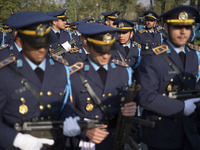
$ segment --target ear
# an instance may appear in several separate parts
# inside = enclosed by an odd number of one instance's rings
[[[107,20],[105,21],[106,25],[109,25],[109,21]]]
[[[52,24],[55,25],[56,25],[58,21],[53,21]]]
[[[134,37],[133,36],[133,31],[130,31],[130,38]]]

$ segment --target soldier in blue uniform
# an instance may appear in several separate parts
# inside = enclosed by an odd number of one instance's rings
[[[158,16],[155,12],[148,10],[150,11],[147,11],[143,14],[145,18],[145,28],[140,29],[133,37],[133,40],[140,44],[141,44],[142,48],[142,54],[145,53],[146,50],[150,50],[150,49],[158,46],[162,44],[163,40],[163,36],[161,30],[162,32],[162,27],[157,27],[155,28],[158,17]]]
[[[47,14],[54,17],[57,17],[58,19],[57,21],[53,21],[51,24],[51,32],[52,32],[57,35],[58,39],[58,42],[55,44],[50,45],[50,47],[54,49],[57,48],[57,45],[62,44],[68,41],[69,42],[70,40],[71,42],[69,33],[64,30],[65,29],[65,25],[67,21],[68,17],[66,15],[66,9],[58,11],[48,11]]]
[[[195,103],[200,101],[200,98],[189,98],[184,101],[178,100],[180,99],[171,98],[167,95],[171,92],[185,91],[195,89],[198,87],[196,81],[198,74],[198,60],[195,51],[196,49],[191,46],[186,45],[189,38],[190,38],[192,26],[195,22],[195,17],[199,16],[199,11],[195,7],[189,6],[178,6],[160,15],[164,20],[164,26],[167,36],[167,40],[162,45],[152,49],[153,53],[152,55],[145,56],[141,61],[138,73],[138,81],[142,88],[141,89],[138,94],[138,100],[140,105],[144,108],[143,115],[144,118],[155,122],[155,128],[143,128],[143,140],[148,146],[149,150],[200,150],[200,141],[195,122],[196,114],[195,110],[196,106]]]
[[[112,58],[114,59],[118,59],[118,60],[126,62],[130,67],[134,69],[137,68],[138,65],[140,61],[140,57],[141,45],[136,43],[134,44],[132,40],[133,32],[134,23],[131,21],[124,19],[116,19],[113,24],[116,25],[118,29],[122,29],[120,30],[122,31],[118,32],[118,38],[117,42],[119,43],[116,43],[118,46],[115,51],[112,52]]]
[[[81,48],[81,43],[82,45],[80,38],[81,34],[77,31],[77,27],[79,24],[80,23],[83,21],[76,21],[71,23],[70,24],[71,30],[70,34],[70,38],[71,40],[75,40],[75,43],[71,46],[73,47],[77,47]]]
[[[51,121],[56,120],[63,120],[68,116],[73,115],[72,110],[65,105],[65,99],[67,99],[70,93],[69,69],[65,64],[65,60],[61,59],[57,57],[51,58],[47,55],[48,49],[48,45],[54,41],[50,34],[49,22],[57,19],[40,12],[32,12],[20,12],[12,15],[8,18],[7,23],[9,26],[18,30],[18,35],[20,39],[22,47],[22,50],[17,57],[9,57],[0,63],[1,68],[0,73],[0,114],[1,121],[0,124],[0,136],[4,138],[0,138],[0,149],[6,149],[13,150],[17,149],[26,150],[40,150],[43,146],[43,149],[55,149],[62,150],[63,144],[61,140],[55,140],[39,137],[35,137],[29,134],[21,133],[14,129],[15,125],[21,125],[27,121],[43,121],[47,120]],[[73,126],[78,126],[76,120],[72,118],[70,119],[74,125],[70,126],[67,126],[69,120],[67,118],[64,124],[63,131],[68,137],[72,135],[68,130]],[[80,128],[79,128],[76,133],[80,132]],[[49,145],[47,148],[44,144]],[[72,132],[75,136],[76,132]],[[72,129],[70,130],[74,131],[76,130]]]
[[[117,10],[117,11],[112,12],[108,13],[102,12],[104,13],[101,13],[104,17],[105,24],[107,25],[115,28],[116,26],[117,25],[113,25],[113,23],[117,18],[118,20],[119,14],[120,16],[120,11]]]
[[[80,116],[80,118],[96,120],[107,122],[107,125],[83,132],[78,136],[79,142],[77,142],[77,148],[102,150],[103,149],[108,150],[112,149],[113,142],[111,137],[116,125],[116,118],[118,113],[120,109],[120,101],[126,87],[131,81],[131,68],[129,68],[127,64],[122,62],[118,60],[111,60],[111,54],[112,46],[115,40],[114,36],[112,34],[116,31],[120,30],[108,26],[95,23],[83,23],[78,26],[80,33],[86,37],[88,46],[89,56],[83,63],[84,67],[80,72],[75,73],[71,76],[72,94],[72,101],[68,100],[69,104],[73,109],[76,115]],[[136,102],[131,102],[121,108],[123,115],[128,116],[134,116],[136,111]],[[87,80],[93,91],[91,95],[90,90],[85,88],[82,80]],[[96,103],[92,96],[90,96],[94,94],[99,98],[99,104]]]

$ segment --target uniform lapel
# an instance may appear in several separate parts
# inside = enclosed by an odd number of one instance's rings
[[[188,51],[188,50],[185,49],[186,53],[186,58],[185,62],[186,60],[185,65],[185,72],[191,72],[194,67],[195,69],[195,66],[191,66],[191,62],[195,62],[194,61],[198,62],[199,61],[195,58],[195,54],[194,56],[193,53]]]

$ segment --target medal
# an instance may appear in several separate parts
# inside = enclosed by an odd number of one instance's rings
[[[87,112],[88,111],[92,111],[94,107],[93,104],[87,104],[86,107]]]
[[[28,108],[27,105],[23,104],[19,106],[19,112],[24,115],[25,114],[28,112]]]
[[[170,92],[172,91],[172,85],[170,83],[167,87],[167,91]]]

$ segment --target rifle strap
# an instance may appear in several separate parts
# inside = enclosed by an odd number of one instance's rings
[[[181,82],[183,85],[185,89],[187,89],[187,85],[185,83],[183,79],[183,77],[180,70],[178,68],[173,62],[166,54],[167,53],[162,53],[162,55],[171,67],[176,73],[181,81]]]
[[[39,104],[45,108],[46,108],[46,104],[44,102],[41,97],[31,85],[25,77],[22,77],[24,76],[13,67],[10,65],[9,65],[11,70],[13,71],[15,75],[19,78],[22,84],[29,90],[39,103]],[[50,110],[48,109],[50,114],[51,114]]]
[[[104,114],[106,116],[107,116],[106,109],[102,104],[101,101],[92,88],[88,82],[81,73],[82,72],[78,71],[77,72],[81,79],[83,84],[92,98],[93,102],[98,106],[99,106],[99,107]]]
[[[116,50],[116,51],[118,55],[121,60],[121,61],[125,62],[125,61],[122,55],[119,50]]]

